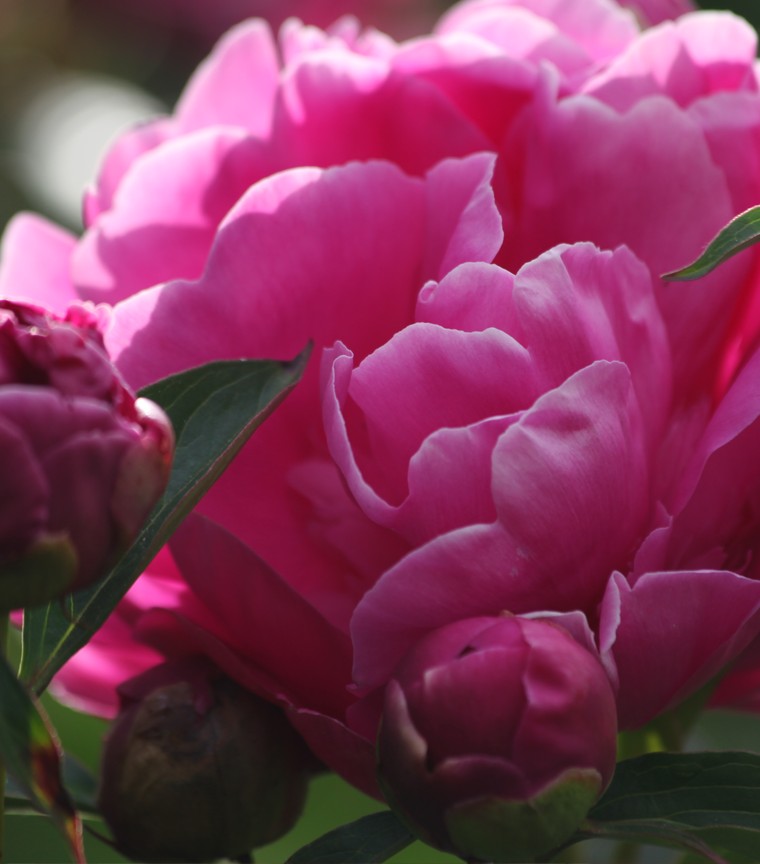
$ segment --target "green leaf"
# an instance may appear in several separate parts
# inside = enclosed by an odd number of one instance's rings
[[[416,839],[391,811],[383,811],[362,818],[331,831],[299,850],[289,858],[286,864],[354,864],[359,861],[369,864],[377,864],[386,860],[409,845]]]
[[[172,376],[147,387],[139,393],[160,404],[170,417],[175,431],[176,445],[173,467],[167,488],[135,541],[108,575],[92,587],[39,608],[25,611],[21,676],[39,695],[46,688],[53,676],[70,657],[89,640],[178,526],[231,461],[254,431],[298,382],[306,366],[308,351],[290,363],[267,361],[230,361],[213,363]]]
[[[51,816],[68,841],[74,858],[78,862],[84,861],[81,823],[61,780],[61,767],[59,746],[40,709],[17,679],[5,658],[0,658],[0,755],[19,792],[39,810]]]
[[[753,245],[760,240],[760,205],[745,211],[734,218],[716,236],[694,262],[679,270],[662,275],[662,278],[669,281],[685,281],[697,279],[708,274],[729,258],[741,251]]]
[[[722,855],[748,856],[751,860],[760,860],[760,755],[746,752],[722,752],[718,753],[653,753],[619,763],[612,781],[602,798],[591,810],[581,830],[584,837],[606,837],[682,847],[715,862],[724,862]]]
[[[97,779],[91,771],[82,763],[70,754],[66,753],[62,755],[61,777],[65,788],[73,805],[80,814],[94,816],[98,815],[96,800],[97,796]],[[39,809],[30,798],[22,784],[9,774],[6,779],[5,802],[5,812],[18,814],[34,812]]]

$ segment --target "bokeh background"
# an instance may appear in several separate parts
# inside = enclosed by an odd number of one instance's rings
[[[204,4],[187,0],[0,0],[0,231],[13,214],[26,208],[38,211],[76,231],[82,230],[79,209],[82,190],[93,177],[106,144],[128,125],[170,110],[191,71],[226,27],[254,11],[279,24],[286,6],[309,20],[311,0],[210,0]],[[259,864],[276,864],[327,830],[382,808],[335,777],[324,775],[313,782],[305,815],[291,834],[255,855]],[[424,32],[447,3],[432,0],[332,0],[326,15],[355,10],[361,17],[401,38]],[[52,825],[40,816],[10,815],[6,827],[6,862],[67,862],[67,848]],[[98,719],[76,713],[45,697],[44,705],[66,749],[96,771],[106,724]],[[699,749],[742,748],[760,752],[760,726],[754,718],[715,711],[702,719],[690,744]],[[86,850],[91,864],[126,860],[89,831],[105,832],[101,824],[88,823]],[[735,11],[760,29],[760,0],[715,0],[701,5]],[[392,859],[395,864],[456,861],[417,843]],[[618,850],[614,853],[623,864],[667,862],[674,857],[661,850]],[[612,850],[599,845],[574,852],[576,861],[607,860]],[[317,16],[312,23],[329,23]]]

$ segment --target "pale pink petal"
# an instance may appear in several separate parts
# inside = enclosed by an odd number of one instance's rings
[[[264,20],[259,19],[242,23],[224,35],[211,54],[199,67],[188,84],[177,106],[176,114],[179,127],[186,133],[201,128],[215,126],[234,126],[246,129],[252,135],[262,137],[269,135],[279,78],[279,59],[269,25]]]
[[[513,295],[514,276],[498,266],[481,262],[467,262],[453,269],[439,282],[430,281],[419,292],[415,317],[417,321],[428,322],[453,329],[468,331],[478,331],[493,327],[509,334],[523,345],[524,339],[519,320],[514,310]]]
[[[134,164],[139,163],[140,158],[177,134],[173,118],[163,118],[138,126],[118,138],[103,160],[96,182],[85,194],[83,205],[83,219],[85,227],[91,227],[100,216],[111,208],[115,196],[123,179],[129,172]]]
[[[29,301],[44,306],[57,313],[64,313],[71,302],[78,298],[70,277],[70,260],[76,244],[75,238],[66,231],[41,217],[28,213],[22,213],[14,217],[8,225],[2,238],[0,277],[0,295],[7,298]]]
[[[747,89],[758,90],[753,70],[758,38],[748,23],[730,13],[706,12],[697,16],[687,16],[675,23],[655,28],[645,33],[599,75],[590,81],[584,90],[620,111],[627,111],[637,102],[649,95],[661,93],[684,108],[702,97],[722,91],[735,92]]]
[[[461,123],[468,127],[473,125],[486,136],[483,143],[474,145],[473,150],[497,146],[524,106],[529,103],[541,72],[528,61],[503,54],[497,46],[465,32],[452,32],[428,38],[417,39],[401,45],[392,60],[393,69],[405,77],[430,83],[458,112]]]
[[[220,222],[246,189],[253,183],[270,172],[270,161],[259,143],[238,130],[214,129],[177,138],[152,151],[136,162],[122,182],[108,212],[103,214],[84,236],[74,253],[72,261],[72,277],[81,296],[86,299],[115,303],[141,290],[171,279],[195,279],[202,274]]]
[[[617,55],[636,37],[638,32],[634,19],[615,4],[601,0],[471,0],[459,4],[442,18],[435,32],[442,33],[463,30],[486,31],[482,21],[488,22],[502,9],[526,11],[536,17],[554,25],[556,32],[583,49],[592,60],[607,61]]]

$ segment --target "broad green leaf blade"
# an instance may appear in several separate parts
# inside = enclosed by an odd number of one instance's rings
[[[725,859],[713,850],[705,841],[685,830],[666,821],[651,820],[639,823],[634,821],[610,822],[594,822],[590,819],[584,827],[584,835],[586,839],[609,839],[644,844],[676,847],[689,851],[714,864],[728,864]]]
[[[380,864],[409,845],[416,839],[391,811],[383,811],[362,818],[333,830],[302,848],[289,858],[286,864],[354,864],[359,861],[368,864]]]
[[[38,810],[51,816],[69,842],[74,860],[84,862],[81,822],[62,783],[59,747],[41,711],[16,677],[5,659],[0,658],[0,754],[18,789]]]
[[[727,224],[707,246],[702,254],[692,263],[680,270],[665,274],[661,278],[670,281],[685,281],[697,279],[708,274],[729,258],[758,242],[760,238],[760,205],[742,212]]]
[[[135,541],[109,574],[94,586],[39,608],[25,611],[21,676],[39,695],[46,688],[53,676],[70,657],[89,640],[178,526],[231,461],[254,431],[296,384],[304,371],[308,357],[305,353],[291,363],[267,361],[231,361],[214,363],[172,376],[146,388],[140,393],[161,405],[172,420],[177,442],[172,470],[167,489]]]
[[[98,779],[78,760],[70,754],[66,753],[62,757],[61,775],[64,786],[73,805],[81,816],[89,815],[95,817],[98,813],[96,802]],[[6,777],[5,806],[6,813],[29,813],[39,810],[26,792],[22,784],[15,780],[11,774]]]
[[[602,798],[591,810],[586,824],[581,829],[586,835],[624,838],[683,847],[699,853],[708,860],[723,861],[722,855],[741,855],[760,861],[760,754],[741,752],[710,753],[653,753],[619,763],[613,780]]]

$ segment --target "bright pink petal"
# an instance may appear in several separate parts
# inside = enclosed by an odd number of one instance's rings
[[[542,398],[503,434],[494,451],[492,492],[500,520],[494,524],[471,525],[438,537],[407,555],[364,596],[351,622],[355,651],[355,678],[361,686],[373,687],[383,681],[410,645],[424,633],[459,618],[507,611],[522,613],[546,609],[565,610],[594,605],[601,595],[610,571],[626,561],[648,511],[647,468],[637,430],[640,424],[627,370],[622,364],[598,362]]]
[[[259,144],[239,130],[216,129],[177,138],[152,151],[136,162],[122,182],[108,212],[103,214],[78,245],[72,260],[72,275],[82,298],[115,303],[141,290],[171,279],[194,279],[202,274],[218,225],[243,192],[254,182],[269,173],[269,161]]]
[[[668,549],[668,565],[681,567],[720,566],[756,575],[758,562],[752,560],[752,550],[758,547],[754,537],[760,517],[760,466],[756,457],[760,449],[760,353],[756,352],[718,405],[700,440],[695,443],[692,458],[685,468],[668,505],[675,515]],[[705,554],[719,557],[702,559]]]
[[[670,347],[655,297],[652,279],[646,268],[625,247],[612,252],[601,252],[590,244],[551,250],[523,267],[515,277],[513,302],[519,322],[520,341],[527,348],[546,389],[556,386],[576,371],[600,359],[623,361],[629,368],[640,407],[645,419],[650,442],[658,440],[671,402]]]
[[[2,267],[0,271],[0,295],[8,298],[29,301],[46,307],[55,312],[62,314],[78,296],[72,284],[70,273],[70,260],[76,244],[75,238],[64,230],[42,218],[31,214],[23,213],[13,218],[6,229],[2,241]]]
[[[342,52],[317,52],[306,55],[289,67],[283,75],[272,137],[273,144],[285,165],[336,165],[355,159],[388,159],[409,173],[421,175],[445,158],[458,157],[489,148],[489,141],[455,105],[432,84],[417,77],[393,74],[388,63],[377,58]]]
[[[661,97],[646,99],[622,115],[591,99],[572,97],[558,103],[539,93],[534,108],[525,114],[503,151],[508,178],[503,197],[499,191],[496,198],[505,206],[505,258],[508,268],[522,263],[558,243],[591,240],[604,249],[627,244],[655,276],[677,268],[694,259],[719,229],[735,214],[723,172],[715,165],[701,129],[672,103]],[[748,263],[735,258],[722,271],[695,283],[666,285],[659,298],[674,351],[679,380],[701,379],[722,339]]]
[[[145,573],[140,577],[104,624],[84,647],[57,674],[50,689],[66,703],[78,709],[109,718],[117,714],[119,706],[116,688],[121,682],[154,666],[161,661],[162,655],[156,650],[136,641],[135,627],[147,610],[154,608],[173,609],[181,603],[188,589],[181,581],[167,547],[164,547]]]
[[[494,328],[509,334],[523,345],[524,340],[518,317],[515,313],[513,299],[514,275],[495,265],[479,262],[468,262],[453,269],[439,282],[429,282],[419,292],[415,317],[417,321],[433,323],[443,327],[465,331],[477,331]]]
[[[439,279],[455,267],[466,262],[491,262],[498,252],[503,240],[501,217],[496,207],[491,182],[493,172],[494,158],[490,153],[475,155],[463,160],[447,159],[436,165],[426,177],[428,229],[428,245],[423,272],[426,277]]]
[[[177,121],[183,132],[214,126],[233,126],[245,129],[253,136],[264,137],[270,133],[275,97],[279,81],[279,61],[269,25],[259,18],[243,23],[228,32],[219,42],[210,56],[202,63],[189,82],[177,107]]]
[[[621,728],[633,728],[643,725],[667,708],[676,704],[708,681],[741,652],[760,631],[760,583],[730,572],[705,570],[693,572],[662,572],[645,574],[632,589],[619,573],[611,579],[601,608],[600,651],[618,681],[618,712]]]
[[[527,353],[506,334],[495,330],[467,333],[426,324],[415,324],[399,332],[387,343],[365,359],[353,373],[347,395],[361,416],[361,428],[366,429],[367,443],[356,450],[360,471],[379,494],[392,504],[399,504],[408,491],[406,480],[409,462],[428,436],[442,428],[464,427],[493,416],[508,415],[530,406],[539,394]]]

